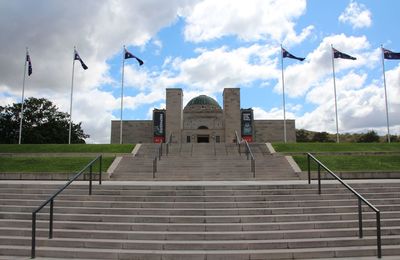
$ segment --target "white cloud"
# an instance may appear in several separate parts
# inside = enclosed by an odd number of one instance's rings
[[[372,23],[372,19],[371,17],[372,15],[365,5],[361,4],[358,3],[354,1],[350,1],[349,5],[346,8],[342,14],[338,18],[340,22],[344,23],[348,23],[355,29],[357,28],[370,27]]]
[[[305,28],[299,37],[294,30],[295,23],[293,21],[305,13],[306,9],[306,0],[293,1],[287,0],[250,0],[246,1],[236,0],[221,0],[217,1],[211,0],[205,0],[195,6],[192,11],[186,17],[187,24],[184,31],[186,40],[197,42],[206,41],[232,35],[240,38],[246,41],[263,40],[267,39],[280,42],[284,41],[286,37],[295,42],[299,42],[307,36],[313,28],[311,27]]]

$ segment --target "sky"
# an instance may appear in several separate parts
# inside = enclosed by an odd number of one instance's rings
[[[332,1],[308,0],[125,0],[0,0],[0,106],[21,102],[22,86],[26,47],[28,47],[33,69],[32,75],[26,78],[25,97],[44,97],[54,102],[61,111],[69,112],[74,45],[89,69],[84,71],[79,63],[75,63],[72,121],[81,122],[85,133],[89,134],[88,143],[110,143],[111,120],[120,120],[122,62],[124,44],[131,53],[145,61],[142,67],[132,58],[125,61],[123,118],[127,120],[151,119],[153,108],[165,108],[165,88],[183,88],[185,105],[191,98],[203,94],[213,97],[222,105],[222,92],[224,88],[241,88],[241,108],[253,108],[255,119],[283,119],[280,44],[293,55],[306,58],[303,62],[287,58],[283,60],[286,106],[286,119],[296,119],[296,128],[336,133],[331,45],[358,60],[334,59],[335,67],[339,133],[358,133],[373,130],[382,135],[387,133],[381,45],[390,50],[400,53],[400,36],[398,32],[400,0],[340,0]],[[391,134],[400,134],[400,60],[384,60]]]

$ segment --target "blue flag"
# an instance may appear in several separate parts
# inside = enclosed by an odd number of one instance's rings
[[[332,48],[334,53],[334,58],[348,59],[355,60],[356,60],[356,58],[344,53],[339,51],[334,48]]]
[[[286,49],[282,48],[282,57],[285,58],[297,59],[297,60],[301,61],[305,60],[305,58],[297,57],[288,52]]]
[[[27,51],[26,58],[26,62],[28,62],[28,76],[29,76],[31,75],[33,70],[32,69],[32,65],[29,53]]]
[[[140,66],[144,64],[144,62],[140,59],[125,49],[125,53],[124,58],[125,59],[135,58],[138,62]]]
[[[76,60],[80,61],[81,65],[84,70],[88,69],[88,67],[82,60],[79,55],[77,51],[75,49],[74,60]]]
[[[383,48],[382,48],[384,56],[384,59],[400,59],[400,53],[391,51],[387,49]]]

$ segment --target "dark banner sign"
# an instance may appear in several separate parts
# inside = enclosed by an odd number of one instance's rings
[[[241,109],[241,130],[242,138],[247,140],[251,142],[252,141],[253,131],[253,110],[251,109]]]
[[[166,111],[164,110],[154,109],[153,112],[153,120],[154,142],[158,143],[166,141],[165,140],[165,127]]]

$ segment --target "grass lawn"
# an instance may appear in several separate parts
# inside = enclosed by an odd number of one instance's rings
[[[273,143],[272,145],[277,152],[331,152],[400,152],[400,143],[338,143],[286,143]]]
[[[373,171],[400,171],[400,155],[369,156],[356,156],[358,155],[346,156],[332,155],[326,156],[320,155],[315,157],[332,171]],[[292,156],[301,169],[303,171],[307,171],[307,156]],[[317,164],[311,159],[311,168],[313,171],[317,170]]]
[[[93,157],[14,157],[12,158],[0,157],[0,172],[61,172],[72,173],[80,171],[84,167],[95,158]],[[103,157],[102,164],[102,170],[104,173],[111,164],[115,157]],[[97,161],[93,166],[93,170],[94,172],[98,171],[99,162]]]
[[[0,153],[130,153],[133,149],[135,145],[133,144],[70,144],[72,145],[64,144],[20,144],[22,145],[14,144],[0,144]]]

